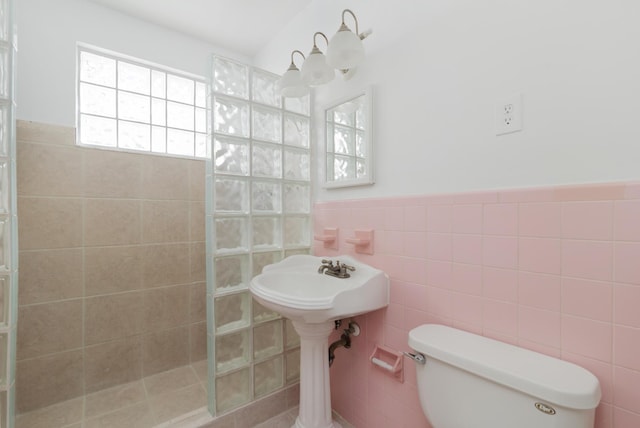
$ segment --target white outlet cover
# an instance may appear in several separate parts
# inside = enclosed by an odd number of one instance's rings
[[[522,102],[522,94],[515,94],[496,103],[495,110],[495,129],[496,135],[503,135],[523,130],[522,129],[522,115],[523,111]]]

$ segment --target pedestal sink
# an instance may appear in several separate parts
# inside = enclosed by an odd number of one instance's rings
[[[278,312],[291,320],[301,340],[300,389],[300,412],[293,428],[337,428],[341,426],[332,420],[329,383],[328,338],[334,327],[334,321],[368,312],[387,306],[389,302],[389,279],[385,273],[347,256],[340,256],[331,259],[355,267],[348,278],[338,278],[318,272],[324,258],[304,255],[297,255],[289,257],[278,263],[266,266],[261,273],[251,280],[250,290],[255,299],[268,308]]]

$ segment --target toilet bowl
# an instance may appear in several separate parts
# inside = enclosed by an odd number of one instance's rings
[[[435,428],[593,428],[596,408],[601,397],[599,382],[595,376],[583,368],[568,362],[491,339],[442,325],[428,324],[410,330],[408,343],[410,347],[425,357],[424,364],[417,363],[417,382],[421,406],[427,418]]]

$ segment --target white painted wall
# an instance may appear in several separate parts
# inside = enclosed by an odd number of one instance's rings
[[[67,126],[75,126],[75,110],[76,42],[83,42],[206,77],[208,63],[211,53],[216,53],[245,61],[248,59],[223,49],[159,26],[138,20],[91,2],[76,0],[21,0],[16,2],[19,46],[17,88],[17,119]]]
[[[255,58],[254,64],[281,74],[287,68],[291,49],[309,52],[314,31],[325,31],[329,37],[337,30],[342,8],[353,8],[363,28],[373,27],[374,34],[364,42],[369,55],[357,78],[347,83],[336,82],[315,91],[316,120],[322,120],[321,106],[372,84],[374,88],[374,131],[376,182],[374,186],[334,190],[316,189],[316,200],[376,197],[563,184],[640,180],[640,37],[640,2],[632,0],[502,0],[370,1],[316,0]],[[494,111],[496,102],[520,91],[524,98],[524,131],[496,137],[494,133]],[[323,126],[315,131],[316,147],[322,146]]]

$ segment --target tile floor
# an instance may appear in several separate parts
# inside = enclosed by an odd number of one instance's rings
[[[236,428],[290,428],[295,422],[298,412],[297,406],[283,412],[266,421],[252,427],[238,426],[238,418],[234,418],[233,413],[212,421],[206,410],[206,387],[207,361],[199,362],[154,375],[138,381],[103,390],[18,416],[16,420],[16,428],[194,428],[202,426],[208,426]],[[281,400],[283,396],[297,394],[297,388],[279,392],[280,396],[271,398]],[[333,415],[346,428],[352,427],[337,415]],[[289,397],[285,401],[297,400],[297,397]]]
[[[162,424],[184,414],[206,406],[206,384],[207,362],[204,360],[199,362],[147,377],[141,380],[100,391],[17,416],[16,421],[16,428],[149,428]]]

